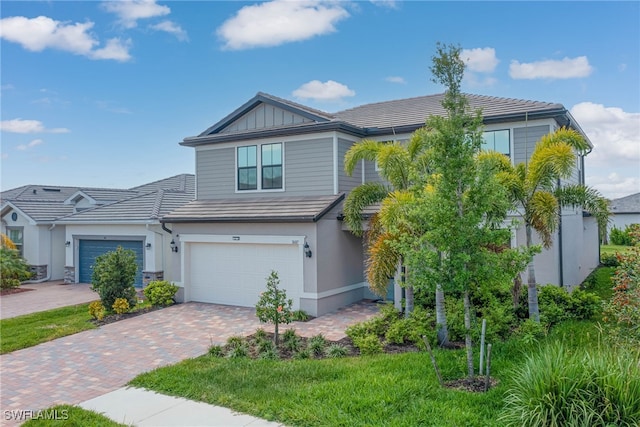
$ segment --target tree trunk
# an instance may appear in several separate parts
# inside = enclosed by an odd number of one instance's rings
[[[275,322],[275,326],[274,339],[276,347],[278,346],[279,337],[279,333],[278,322]]]
[[[528,275],[528,279],[527,283],[528,289],[528,298],[529,318],[535,320],[533,321],[539,322],[539,316],[538,297],[536,283],[534,262],[533,257],[527,267]],[[532,230],[530,225],[526,225],[526,242],[527,248],[530,248],[532,244]]]
[[[465,336],[465,342],[467,354],[468,379],[474,379],[474,372],[473,353],[471,337],[471,321],[470,304],[469,291],[465,289],[464,296],[464,320],[466,333]]]
[[[444,292],[440,284],[438,284],[436,290],[436,317],[437,335],[437,339],[438,345],[442,347],[447,346],[449,342],[448,335],[448,330],[446,316],[445,305]]]
[[[410,314],[414,309],[414,290],[412,286],[408,286],[406,287],[405,298],[406,298],[405,303],[406,304],[405,309],[405,316],[407,319],[410,315]]]

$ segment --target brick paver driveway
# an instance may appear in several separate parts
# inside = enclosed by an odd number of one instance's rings
[[[212,343],[222,343],[232,335],[249,335],[262,325],[258,321],[252,308],[234,307],[200,303],[185,303],[103,326],[98,329],[86,331],[29,348],[0,356],[0,410],[37,410],[63,403],[75,404],[117,389],[142,372],[203,354]],[[321,333],[330,339],[344,338],[344,329],[350,324],[367,319],[378,312],[374,303],[362,302],[305,323],[296,323],[292,325],[301,335],[308,336]]]

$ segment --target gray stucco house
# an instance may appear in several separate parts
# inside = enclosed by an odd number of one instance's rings
[[[90,282],[95,258],[101,254],[121,246],[136,253],[138,268],[135,284],[140,287],[152,280],[161,279],[167,274],[167,262],[172,253],[170,247],[171,235],[162,229],[159,218],[195,198],[195,175],[182,174],[128,189],[93,188],[44,185],[28,185],[1,192],[1,218],[2,232],[8,235],[17,245],[34,272],[34,281],[63,280],[67,283]]]
[[[380,180],[375,163],[363,161],[350,177],[344,173],[343,158],[350,146],[363,138],[378,140],[408,140],[412,132],[424,125],[427,116],[443,114],[442,94],[369,104],[334,113],[328,113],[264,93],[258,94],[199,135],[185,138],[180,144],[195,149],[196,200],[161,218],[178,245],[178,252],[174,253],[171,280],[180,285],[179,298],[185,301],[198,301],[246,306],[254,305],[265,285],[265,279],[272,269],[278,271],[282,285],[294,302],[294,306],[316,316],[370,296],[363,272],[365,257],[362,240],[354,236],[341,221],[342,204],[346,193],[364,182]],[[471,107],[483,109],[486,146],[508,155],[514,163],[526,161],[540,137],[562,126],[569,126],[584,134],[571,114],[560,104],[474,95],[468,95]],[[536,271],[539,282],[567,286],[579,283],[598,265],[598,229],[594,219],[584,215],[581,209],[564,209],[561,216],[562,226],[554,238],[553,247],[536,257]],[[571,182],[584,182],[584,159],[580,155]],[[524,230],[513,230],[513,245],[524,244]],[[401,293],[396,285],[394,298],[398,301]]]
[[[610,232],[614,227],[623,231],[628,225],[635,224],[640,224],[640,192],[633,194],[621,198],[610,200],[610,207],[612,215],[611,220],[608,226],[608,231],[607,236],[610,236]]]

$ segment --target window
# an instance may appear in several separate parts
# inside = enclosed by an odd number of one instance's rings
[[[282,189],[282,146],[279,142],[275,144],[266,144],[261,146],[262,150],[262,157],[261,161],[262,169],[262,189]]]
[[[482,150],[493,150],[506,155],[510,157],[510,130],[498,130],[496,131],[487,131],[483,133],[483,139]]]
[[[237,176],[238,184],[237,182],[238,190],[257,190],[257,146],[252,146],[238,147],[237,154],[238,173]]]
[[[15,245],[21,256],[23,255],[23,227],[7,227],[7,236]]]
[[[282,143],[267,144],[239,147],[237,149],[237,191],[258,190],[278,190],[283,189],[283,148]]]

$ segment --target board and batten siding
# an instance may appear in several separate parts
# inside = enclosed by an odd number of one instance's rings
[[[271,105],[261,104],[248,112],[221,130],[220,133],[229,133],[241,131],[269,128],[279,126],[311,122],[312,120],[291,112]]]
[[[525,162],[530,158],[536,144],[544,135],[549,133],[550,129],[549,125],[538,125],[536,126],[522,127],[513,129],[514,147],[514,164],[517,164]]]
[[[344,164],[345,156],[350,147],[353,145],[353,142],[345,139],[339,138],[338,141],[338,192],[349,192],[354,188],[362,184],[362,162],[358,162],[350,177],[345,171]]]
[[[228,198],[242,198],[293,196],[308,196],[333,194],[333,143],[332,138],[322,138],[302,141],[289,141],[284,143],[284,191],[258,191],[236,192],[235,147],[202,150],[196,151],[197,199],[202,200]],[[250,145],[260,145],[260,140],[253,143],[240,144],[237,146]]]

